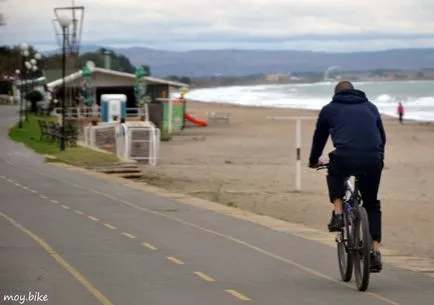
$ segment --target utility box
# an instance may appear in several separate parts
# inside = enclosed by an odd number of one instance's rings
[[[126,118],[126,113],[127,99],[126,95],[122,94],[103,94],[101,97],[101,122],[113,122],[113,116],[117,116],[119,120],[121,118]]]

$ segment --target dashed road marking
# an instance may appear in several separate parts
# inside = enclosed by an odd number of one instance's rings
[[[115,230],[116,228],[116,227],[106,223],[105,225],[104,223],[104,226],[110,229]]]
[[[0,179],[6,179],[6,177],[4,176],[0,176]]]
[[[132,239],[136,238],[137,237],[129,233],[123,232],[122,235]]]
[[[21,184],[20,184],[16,182],[13,184],[19,187],[21,187]]]
[[[13,183],[14,181],[10,179],[6,179],[8,182]]]
[[[36,173],[41,176],[47,177],[52,179],[75,187],[84,190],[94,193],[142,211],[181,223],[197,229],[232,241],[238,244],[262,254],[297,268],[317,277],[322,278],[347,287],[352,287],[351,284],[342,282],[325,274],[286,258],[229,235],[225,234],[219,232],[176,217],[172,215],[169,215],[143,207],[131,202],[88,187],[83,186],[61,178],[48,174],[44,174],[34,170],[25,168],[27,171]],[[63,164],[59,164],[53,163],[52,166],[58,166],[73,171],[78,171],[89,176],[96,176],[105,181],[112,180],[120,181],[106,175],[100,174],[98,175],[87,170],[74,167]],[[381,296],[377,293],[372,292],[367,294],[377,299],[392,305],[400,305],[400,304],[386,297]],[[152,189],[141,187],[131,187],[135,189],[139,188],[139,189],[158,194],[160,196],[165,197],[166,192],[156,192],[153,187]],[[191,200],[179,200],[182,202],[198,206],[204,207],[204,205],[195,203]],[[17,167],[17,165],[12,162],[5,160],[5,161],[13,166]],[[220,210],[213,208],[210,209],[218,213]],[[240,219],[248,219],[245,217],[241,217],[233,216]],[[232,210],[228,215],[234,215]],[[130,187],[130,185],[125,184],[125,186]],[[215,203],[211,205],[215,208]],[[256,220],[252,220],[252,222],[257,222]]]
[[[38,192],[36,190],[30,189],[30,190],[32,193],[37,194]]]
[[[194,272],[194,274],[206,281],[210,282],[214,282],[215,280],[211,277],[201,272]]]
[[[41,193],[40,198],[44,199],[48,199],[48,197],[42,194]]]
[[[251,299],[244,295],[236,291],[236,290],[229,289],[224,291],[231,295],[239,299],[239,300],[246,301],[250,301]]]
[[[166,258],[176,264],[180,265],[184,265],[185,263],[180,260],[176,258],[171,256],[167,256]]]
[[[65,205],[62,205],[62,209],[63,208],[67,210],[68,210],[71,208]]]
[[[85,287],[87,291],[93,295],[102,305],[113,305],[110,301],[81,274],[73,267],[66,261],[64,260],[62,256],[58,253],[44,240],[29,230],[25,228],[15,221],[4,214],[0,212],[0,216],[8,221],[16,228],[27,235],[31,238],[37,243],[58,263],[77,280],[81,284]]]
[[[29,190],[29,188],[25,186],[22,186],[22,189],[27,190]]]
[[[50,202],[53,203],[58,204],[59,202],[55,200],[51,199]]]
[[[95,217],[91,216],[88,216],[89,219],[93,221],[99,221],[99,219]]]
[[[152,250],[156,250],[158,249],[154,246],[148,243],[145,242],[141,244],[143,245],[143,246],[148,248]]]
[[[83,215],[84,213],[82,211],[76,210],[74,212],[80,215]]]

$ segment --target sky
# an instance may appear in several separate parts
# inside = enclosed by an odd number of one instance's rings
[[[199,49],[267,49],[280,50],[284,49],[338,52],[370,51],[397,48],[415,48],[434,47],[434,0],[191,0],[187,1],[175,0],[76,0],[75,4],[85,6],[81,44],[103,45],[109,47],[122,47],[141,46],[163,50],[180,51]],[[73,0],[4,0],[0,5],[0,9],[6,17],[7,26],[0,28],[0,44],[18,44],[24,42],[34,45],[41,50],[50,50],[58,47],[53,21],[55,17],[54,7],[71,6]],[[64,11],[63,15],[71,13]]]

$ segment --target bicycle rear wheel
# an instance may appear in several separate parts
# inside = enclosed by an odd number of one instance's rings
[[[364,291],[368,288],[370,275],[370,259],[371,239],[370,235],[368,217],[366,211],[363,207],[359,207],[358,216],[353,224],[354,228],[354,268],[356,283],[356,285],[359,291]]]
[[[339,268],[341,277],[344,282],[348,282],[352,279],[353,263],[353,259],[351,251],[348,249],[352,246],[350,234],[351,230],[351,224],[349,220],[349,216],[347,211],[345,210],[343,214],[344,218],[344,223],[345,225],[342,230],[338,233],[337,240],[337,249]]]

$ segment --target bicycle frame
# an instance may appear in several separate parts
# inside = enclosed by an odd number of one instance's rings
[[[343,209],[344,225],[341,231],[336,234],[336,238],[338,254],[339,267],[341,275],[343,281],[347,282],[351,279],[353,270],[356,278],[356,285],[359,291],[365,291],[369,285],[370,263],[370,249],[371,245],[369,233],[369,221],[366,211],[363,206],[362,198],[358,188],[359,176],[364,173],[355,173],[345,179],[345,190],[342,209]],[[325,164],[318,167],[317,170],[329,167]],[[351,183],[351,176],[355,177],[354,184]]]
[[[351,182],[351,176],[346,178],[345,183],[345,194],[343,200],[343,209],[347,212],[349,224],[353,229],[353,224],[358,220],[359,214],[359,210],[361,203],[361,197],[359,193],[358,184],[358,177],[354,175],[355,180],[354,185]],[[340,239],[344,244],[346,251],[353,251],[357,250],[354,245],[354,240],[346,240],[341,239],[343,237],[340,231],[336,236],[336,240]],[[326,169],[328,165],[325,164],[318,167],[317,170]],[[353,203],[357,200],[357,204]]]

